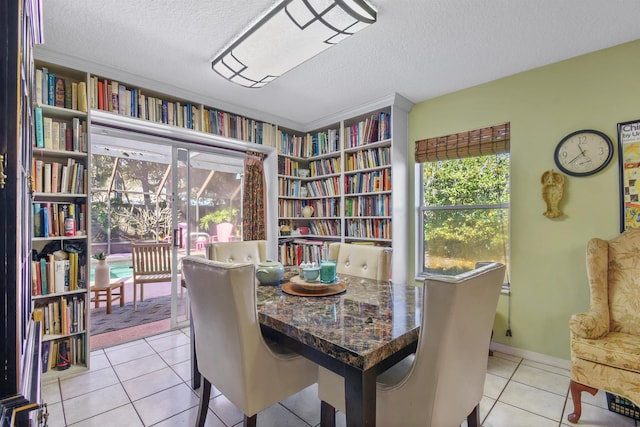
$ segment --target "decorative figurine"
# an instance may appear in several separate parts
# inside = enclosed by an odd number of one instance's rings
[[[549,218],[557,218],[563,215],[563,212],[559,209],[559,204],[563,196],[564,188],[563,190],[565,176],[552,170],[543,173],[541,178],[542,190],[542,197],[546,204],[547,208],[543,215]]]

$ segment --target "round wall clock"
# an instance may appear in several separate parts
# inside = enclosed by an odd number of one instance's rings
[[[610,138],[600,131],[586,129],[574,132],[566,136],[560,141],[555,149],[554,158],[556,164],[561,171],[572,176],[586,176],[594,174],[606,167],[613,157],[613,144]]]

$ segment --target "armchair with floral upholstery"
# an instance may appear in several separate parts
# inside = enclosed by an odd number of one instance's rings
[[[609,241],[596,238],[590,240],[587,246],[587,269],[591,295],[590,307],[587,312],[575,314],[571,317],[569,324],[571,335],[571,379],[570,388],[575,411],[567,416],[571,423],[577,423],[581,415],[581,391],[587,391],[593,395],[600,389],[626,398],[638,404],[640,403],[640,229],[627,230],[619,236]]]

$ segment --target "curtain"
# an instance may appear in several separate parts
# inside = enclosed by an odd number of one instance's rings
[[[266,205],[265,190],[264,167],[263,162],[264,156],[262,153],[248,152],[244,165],[243,214],[243,240],[261,240],[266,239]]]

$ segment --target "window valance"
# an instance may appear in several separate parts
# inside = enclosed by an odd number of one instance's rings
[[[415,161],[420,163],[425,162],[456,159],[493,154],[509,153],[510,147],[510,122],[489,127],[443,136],[416,141],[415,146]]]

